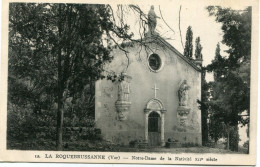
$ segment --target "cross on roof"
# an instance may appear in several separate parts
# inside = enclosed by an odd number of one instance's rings
[[[157,92],[156,91],[160,89],[156,87],[156,83],[152,89],[154,89],[155,98],[156,98],[156,94]]]

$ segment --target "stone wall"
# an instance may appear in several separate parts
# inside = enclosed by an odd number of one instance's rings
[[[118,120],[115,105],[117,98],[118,86],[118,82],[113,82],[106,80],[101,80],[96,83],[96,105],[95,118],[98,126],[102,131],[104,138],[113,142],[117,142],[127,144],[132,140],[144,140],[145,136],[145,115],[144,110],[148,101],[155,97],[153,88],[155,84],[159,89],[157,92],[157,97],[163,104],[164,109],[166,110],[165,117],[165,124],[164,128],[165,136],[165,140],[172,138],[184,142],[191,142],[201,145],[201,114],[197,102],[201,97],[201,76],[200,72],[196,70],[178,55],[168,48],[163,48],[156,45],[150,45],[150,47],[153,51],[147,53],[145,50],[140,48],[137,43],[131,47],[128,47],[129,55],[129,61],[130,63],[127,70],[127,75],[131,76],[132,78],[130,85],[130,95],[131,107],[126,121],[122,121]],[[186,125],[181,125],[177,115],[177,110],[179,103],[177,92],[183,80],[187,80],[187,82],[190,86],[188,104],[191,109],[187,117]],[[115,57],[113,62],[107,66],[107,71],[114,71],[119,74],[125,70],[128,61],[122,51],[115,49],[112,53]],[[148,66],[147,57],[154,52],[161,57],[163,67],[157,72],[152,72]]]
[[[34,131],[28,131],[21,134],[15,134],[16,130],[11,127],[10,128],[9,130],[12,131],[11,136],[9,136],[10,140],[8,140],[7,145],[7,149],[26,150],[56,150],[56,127],[50,126],[51,127],[45,126],[34,127]],[[63,130],[63,145],[65,150],[95,150],[96,146],[95,143],[101,141],[102,137],[100,129],[83,127],[64,127]]]

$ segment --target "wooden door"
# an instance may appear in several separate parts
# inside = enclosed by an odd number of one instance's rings
[[[153,112],[149,114],[148,121],[148,135],[149,139],[148,139],[149,141],[148,142],[150,146],[159,146],[160,144],[160,115],[157,113],[153,111]]]

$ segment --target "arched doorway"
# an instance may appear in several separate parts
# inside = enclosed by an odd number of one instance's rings
[[[150,100],[149,100],[144,110],[145,116],[145,140],[149,145],[153,146],[157,146],[159,145],[164,146],[165,142],[164,141],[164,115],[166,111],[163,106],[163,104],[159,99],[155,98]]]
[[[161,120],[160,116],[157,112],[153,111],[149,114],[148,119],[148,137],[149,145],[152,146],[159,146],[161,143],[161,139],[160,135],[161,131]]]

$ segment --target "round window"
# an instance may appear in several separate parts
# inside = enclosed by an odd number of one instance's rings
[[[148,60],[149,62],[149,66],[152,70],[156,71],[160,69],[161,65],[161,59],[160,58],[157,54],[153,54],[149,56],[149,60]]]

